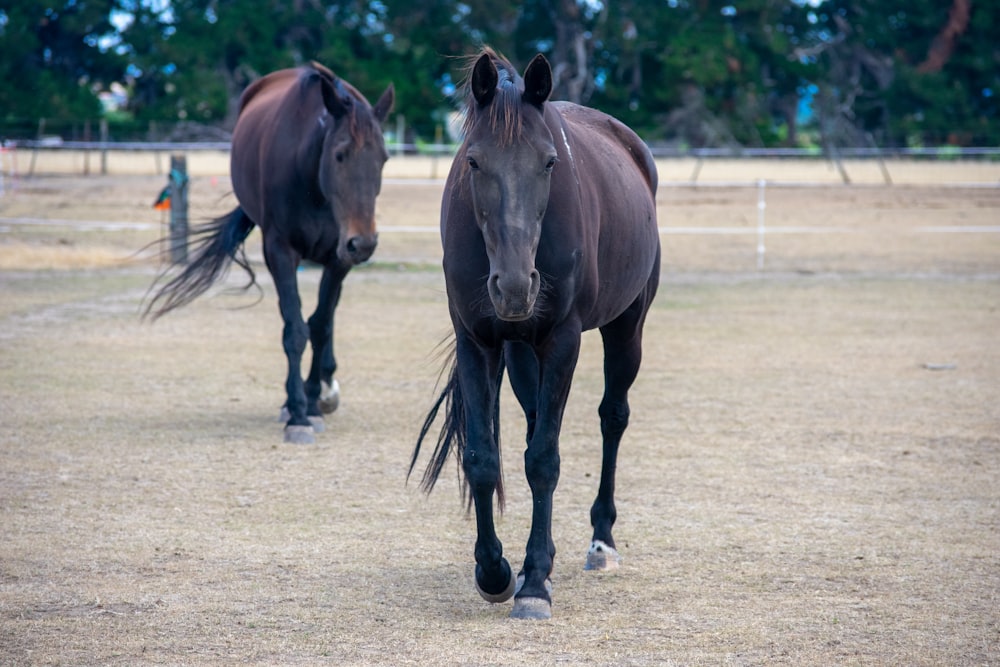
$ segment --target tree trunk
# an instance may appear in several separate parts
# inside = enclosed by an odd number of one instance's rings
[[[953,0],[947,21],[933,41],[923,62],[917,66],[917,71],[923,73],[932,73],[940,71],[951,57],[958,39],[968,26],[971,10],[971,0]]]

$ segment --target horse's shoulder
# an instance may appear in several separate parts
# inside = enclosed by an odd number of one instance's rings
[[[603,138],[611,144],[619,146],[626,151],[641,172],[654,196],[658,183],[658,175],[656,166],[649,148],[633,130],[617,119],[599,110],[567,102],[560,101],[552,103],[565,122],[584,131],[593,133]]]

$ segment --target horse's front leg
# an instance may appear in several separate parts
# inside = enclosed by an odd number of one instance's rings
[[[279,302],[279,308],[283,322],[282,342],[287,361],[286,396],[287,419],[284,438],[286,442],[298,444],[310,444],[314,442],[314,430],[307,416],[305,391],[301,373],[301,361],[308,337],[308,329],[301,315],[301,303],[298,289],[296,273],[299,257],[288,245],[265,236],[264,243],[265,260],[275,283]]]
[[[525,453],[525,470],[533,501],[532,521],[523,568],[523,581],[517,592],[511,617],[531,619],[546,619],[551,617],[551,576],[556,549],[552,537],[553,495],[558,482],[560,470],[559,437],[563,415],[580,349],[580,329],[568,326],[556,334],[540,355],[540,379],[536,423]]]
[[[495,418],[498,398],[499,350],[482,350],[463,335],[458,335],[456,348],[459,383],[464,413],[466,441],[462,457],[463,468],[475,511],[477,530],[475,549],[475,581],[478,592],[488,602],[499,603],[510,599],[514,592],[515,581],[509,563],[503,556],[501,543],[496,533],[493,510],[494,495],[497,491],[501,473]]]
[[[337,367],[334,351],[334,331],[335,311],[340,299],[344,279],[350,268],[336,262],[324,268],[319,288],[319,295],[316,309],[308,320],[309,334],[312,351],[312,360],[309,374],[305,382],[305,390],[307,402],[307,414],[314,427],[321,430],[323,422],[323,415],[333,413],[339,405],[339,387],[333,376]]]

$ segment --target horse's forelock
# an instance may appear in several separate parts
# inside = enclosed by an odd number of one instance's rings
[[[381,134],[381,125],[375,118],[371,108],[366,102],[354,101],[348,116],[349,130],[353,144],[358,147],[375,141]]]
[[[467,79],[467,100],[466,115],[463,129],[465,136],[469,136],[476,125],[482,122],[488,122],[490,130],[501,146],[511,145],[521,137],[523,126],[521,112],[521,99],[523,92],[523,85],[516,71],[511,63],[491,50],[486,50],[498,72],[498,81],[495,95],[485,109],[480,107],[471,92],[471,72]]]

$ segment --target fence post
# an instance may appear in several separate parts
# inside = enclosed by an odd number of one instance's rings
[[[171,155],[171,167],[169,176],[170,192],[170,252],[171,262],[175,264],[186,264],[188,260],[187,244],[188,238],[188,201],[187,190],[189,181],[186,168],[186,157],[182,155]]]
[[[109,126],[106,118],[102,118],[100,121],[100,141],[102,145],[101,152],[101,175],[108,175],[108,150]]]
[[[435,144],[432,156],[432,169],[431,178],[437,180],[438,174],[439,148],[443,142],[443,127],[440,123],[436,125],[435,132]]]
[[[766,181],[760,178],[757,183],[758,187],[758,202],[757,206],[758,210],[757,235],[757,271],[763,270],[766,249],[765,244],[765,214],[766,206],[765,193]]]
[[[84,135],[83,135],[85,144],[89,145],[91,141],[91,123],[90,119],[86,119],[84,123]],[[84,176],[90,176],[90,158],[91,152],[88,148],[84,148]]]
[[[36,143],[32,150],[28,173],[29,178],[33,176],[35,167],[38,150],[38,144]],[[45,130],[46,122],[46,118],[39,118],[38,129],[36,139],[39,143],[42,138]]]
[[[690,178],[690,182],[694,185],[697,181],[703,164],[703,157],[699,155],[697,158],[696,164],[693,170]]]

